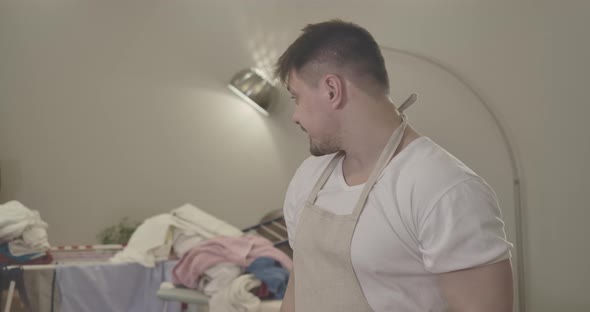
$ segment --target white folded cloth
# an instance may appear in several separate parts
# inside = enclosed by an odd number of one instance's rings
[[[239,266],[235,264],[231,263],[221,263],[216,265],[205,271],[199,280],[199,285],[198,283],[197,289],[205,293],[206,295],[211,296],[216,293],[230,286],[234,280],[238,277],[243,273],[243,269]]]
[[[170,212],[175,217],[179,227],[175,230],[174,237],[174,249],[177,256],[180,257],[186,252],[197,245],[203,240],[218,236],[222,236],[237,237],[243,235],[242,231],[228,223],[217,218],[190,204],[186,204]]]
[[[230,286],[214,294],[209,301],[209,312],[259,312],[261,300],[249,291],[250,290],[261,285],[261,281],[257,279],[251,274],[244,274],[234,280]]]
[[[172,245],[172,229],[176,224],[175,219],[169,214],[160,214],[147,219],[138,227],[132,235],[127,245],[124,249],[113,256],[109,261],[114,263],[135,262],[139,263],[147,267],[155,267],[156,261],[160,261],[168,259]]]
[[[206,239],[205,237],[199,234],[192,233],[188,235],[181,230],[174,230],[174,242],[173,246],[175,254],[180,258],[188,251],[193,248]]]
[[[148,267],[154,267],[156,262],[168,259],[172,245],[176,254],[180,257],[187,251],[194,247],[203,240],[218,236],[239,236],[243,234],[241,230],[189,204],[185,204],[167,214],[162,214],[146,219],[134,232],[124,250],[117,254],[109,260],[114,263],[129,262],[136,262]]]
[[[27,248],[31,250],[42,251],[46,251],[50,246],[48,240],[47,232],[48,224],[42,220],[38,211],[30,210],[18,201],[10,201],[0,206],[0,243],[9,242],[19,238],[20,242],[12,244],[13,249],[18,253]]]
[[[180,224],[186,224],[186,234],[195,233],[202,235],[206,238],[210,238],[221,235],[226,236],[240,236],[243,234],[241,230],[217,218],[190,204],[186,204],[171,211],[171,214],[177,218]]]
[[[50,246],[35,247],[29,246],[22,238],[18,238],[13,240],[8,243],[8,248],[11,255],[16,256],[30,255],[31,254],[45,253]]]

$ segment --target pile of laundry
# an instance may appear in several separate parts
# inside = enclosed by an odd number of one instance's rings
[[[47,229],[48,227],[47,223],[42,220],[38,211],[32,210],[26,207],[18,201],[10,201],[0,206],[0,264],[6,265],[19,264],[42,264],[51,263],[53,260],[49,252],[50,245],[48,241]]]
[[[256,235],[246,235],[239,237],[218,237],[210,239],[198,245],[183,255],[172,271],[173,283],[182,286],[199,290],[211,297],[209,301],[209,311],[213,312],[230,311],[258,311],[262,300],[281,300],[284,296],[289,277],[289,273],[293,267],[292,261],[286,254],[279,250],[267,239]]]
[[[168,213],[160,214],[147,219],[135,230],[125,248],[109,260],[114,263],[139,263],[146,267],[155,267],[157,262],[168,260],[172,254],[179,258],[189,250],[203,241],[218,236],[238,237],[244,235],[241,230],[221,220],[190,204],[186,204]]]
[[[146,219],[134,232],[124,250],[116,254],[110,261],[116,263],[135,262],[147,267],[153,267],[159,262],[173,258],[180,259],[175,265],[172,271],[172,283],[180,287],[195,289],[209,296],[209,311],[257,311],[262,300],[279,300],[283,298],[293,264],[291,258],[282,251],[276,248],[271,241],[261,236],[245,234],[239,229],[213,216],[190,204],[187,204],[168,213],[162,214]]]

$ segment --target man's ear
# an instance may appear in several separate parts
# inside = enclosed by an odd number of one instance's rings
[[[326,74],[322,80],[322,86],[325,92],[326,99],[329,103],[332,109],[337,109],[341,108],[343,104],[344,94],[344,90],[345,84],[341,77],[333,74]]]

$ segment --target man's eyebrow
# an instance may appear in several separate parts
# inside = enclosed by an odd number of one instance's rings
[[[289,86],[287,86],[286,89],[287,89],[289,93],[293,93]]]

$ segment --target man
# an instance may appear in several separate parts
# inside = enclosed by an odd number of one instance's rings
[[[352,23],[336,20],[307,26],[277,61],[276,73],[286,85],[295,102],[293,120],[309,137],[311,156],[305,160],[294,175],[286,195],[284,210],[291,245],[294,251],[294,267],[281,311],[457,311],[512,311],[513,291],[510,258],[511,245],[506,240],[496,196],[487,183],[462,163],[429,139],[420,135],[407,124],[405,115],[396,109],[389,97],[389,81],[383,58],[375,40],[366,30]]]

